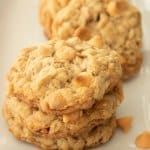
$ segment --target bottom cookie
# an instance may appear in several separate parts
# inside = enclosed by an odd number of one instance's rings
[[[71,150],[69,149],[76,150],[81,150],[88,147],[92,147],[96,146],[100,144],[106,143],[111,137],[116,127],[116,121],[115,117],[113,117],[109,120],[107,124],[95,127],[91,130],[88,132],[81,135],[77,137],[71,136],[69,136],[65,138],[60,138],[54,139],[48,138],[38,135],[36,135],[29,131],[26,127],[22,122],[21,120],[16,120],[12,113],[7,109],[6,110],[4,106],[4,115],[8,123],[9,127],[10,130],[17,139],[20,140],[28,142],[40,147],[41,148],[47,150]]]

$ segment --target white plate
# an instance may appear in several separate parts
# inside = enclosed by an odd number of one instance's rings
[[[5,99],[6,77],[7,72],[10,66],[14,61],[20,50],[24,47],[30,46],[46,40],[43,35],[42,30],[39,24],[38,19],[38,0],[0,0],[0,86],[0,105],[1,109]],[[132,0],[132,2],[140,8],[142,12],[143,16],[144,43],[143,49],[144,55],[144,63],[142,68],[138,76],[131,80],[125,83],[124,87],[125,99],[118,111],[118,116],[124,116],[129,115],[133,116],[134,120],[132,128],[128,134],[125,134],[118,130],[115,135],[109,143],[96,149],[107,150],[128,150],[137,149],[134,144],[135,137],[141,132],[145,130],[150,130],[150,60],[150,43],[149,39],[150,31],[149,26],[150,28],[150,7],[149,9],[150,4],[149,0]],[[4,120],[0,112],[0,150],[11,150],[12,148],[16,150],[34,150],[38,148],[25,143],[16,141],[8,130],[7,125]]]

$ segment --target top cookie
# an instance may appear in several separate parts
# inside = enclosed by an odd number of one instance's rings
[[[66,3],[65,7],[61,7],[58,12],[54,15],[53,20],[52,26],[46,29],[48,38],[54,38],[67,39],[68,37],[77,36],[83,40],[89,40],[94,37],[97,36],[100,38],[96,38],[96,42],[94,41],[95,46],[103,48],[107,46],[115,50],[120,54],[123,71],[123,79],[127,79],[135,74],[139,71],[142,61],[142,55],[140,50],[141,46],[141,40],[142,36],[141,29],[141,19],[140,12],[136,8],[131,5],[125,0],[70,0],[69,3]],[[44,19],[46,20],[49,18],[47,17]],[[42,17],[42,11],[41,14]]]
[[[120,79],[121,75],[121,67],[118,54],[114,51],[103,49],[96,48],[88,44],[88,42],[84,42],[76,38],[72,38],[65,41],[63,40],[52,40],[39,46],[24,49],[11,69],[8,75],[9,85],[9,94],[18,97],[24,101],[34,106],[40,108],[46,113],[53,112],[62,114],[63,113],[67,113],[82,109],[87,109],[91,107],[95,102],[102,99],[104,94],[109,91],[117,84]]]

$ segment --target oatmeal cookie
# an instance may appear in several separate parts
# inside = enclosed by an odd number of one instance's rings
[[[15,115],[8,109],[5,106],[4,111],[4,115],[8,123],[9,127],[9,129],[15,137],[19,140],[25,141],[29,143],[31,143],[46,150],[71,150],[69,149],[76,150],[81,150],[87,147],[92,147],[96,146],[100,144],[106,143],[111,137],[116,127],[116,121],[115,117],[111,118],[107,124],[99,126],[94,127],[93,129],[79,136],[70,136],[63,138],[52,139],[49,137],[45,137],[38,135],[33,134],[27,127],[23,124],[22,119],[16,119]]]
[[[115,50],[119,53],[121,57],[120,59],[122,64],[123,72],[123,79],[127,79],[131,77],[136,74],[139,70],[141,66],[143,57],[141,51],[142,40],[141,21],[141,15],[138,9],[130,4],[125,0],[71,0],[53,16],[55,16],[51,25],[51,27],[45,28],[46,32],[52,32],[49,34],[47,34],[48,38],[53,38],[66,39],[73,36],[77,36],[84,40],[88,40],[97,35],[101,38],[99,46],[103,47],[105,45]],[[49,16],[44,19],[48,20]]]
[[[115,51],[103,49],[96,48],[87,43],[82,41],[77,38],[72,38],[65,41],[63,40],[52,40],[38,46],[27,48],[23,50],[15,63],[12,67],[8,75],[9,84],[8,89],[8,94],[15,96],[36,108],[40,108],[43,112],[49,113],[53,112],[59,114],[63,114],[73,112],[78,110],[87,109],[93,106],[94,103],[101,100],[103,98],[104,94],[113,89],[120,80],[122,72],[121,68],[119,55]]]
[[[65,137],[69,135],[72,136],[77,135],[77,136],[89,130],[98,125],[105,125],[115,112],[118,106],[121,102],[123,97],[122,93],[122,89],[118,86],[111,92],[110,92],[104,96],[102,100],[98,102],[91,108],[87,110],[74,112],[70,114],[59,116],[52,114],[46,114],[37,109],[35,109],[31,107],[25,103],[14,97],[9,97],[6,102],[5,107],[13,113],[16,119],[21,119],[23,124],[32,132],[37,135],[40,135],[46,137],[56,138]]]

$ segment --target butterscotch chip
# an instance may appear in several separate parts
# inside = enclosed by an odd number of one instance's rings
[[[129,131],[131,127],[133,118],[129,116],[130,117],[122,117],[117,119],[117,126],[123,130],[123,131],[127,133]]]
[[[90,35],[90,31],[85,27],[80,27],[76,29],[74,33],[74,36],[76,36],[83,40],[89,39]]]
[[[150,132],[148,131],[146,131],[137,136],[136,141],[135,139],[135,143],[137,147],[146,149],[150,148]]]
[[[80,136],[71,136],[56,138],[45,137],[41,135],[37,135],[31,132],[22,121],[22,120],[17,118],[18,113],[11,112],[11,110],[7,109],[4,108],[4,115],[8,123],[9,128],[12,133],[17,139],[31,143],[46,150],[55,150],[59,149],[64,150],[71,150],[69,149],[76,150],[81,150],[86,148],[89,147],[97,146],[98,144],[102,144],[107,142],[112,137],[114,130],[115,132],[116,124],[115,117],[113,117],[104,125],[96,126],[92,129],[88,130],[84,133],[79,135]]]
[[[94,126],[106,124],[111,116],[115,113],[116,109],[121,102],[123,97],[122,92],[122,87],[118,85],[117,87],[116,87],[110,92],[104,95],[103,99],[95,104],[93,107],[87,110],[81,111],[77,111],[72,113],[59,116],[52,114],[46,114],[39,110],[31,107],[19,99],[15,97],[11,97],[11,95],[7,100],[5,106],[5,110],[10,111],[15,117],[16,121],[21,119],[23,124],[33,133],[37,135],[54,138],[66,137],[69,135],[73,136],[82,134],[88,130],[92,129]]]
[[[104,46],[104,41],[101,36],[97,35],[95,36],[89,40],[89,43],[94,46],[99,48],[103,48]]]
[[[142,43],[141,18],[139,10],[130,4],[129,4],[127,0],[70,0],[66,5],[60,8],[53,16],[53,20],[50,27],[45,27],[46,23],[43,24],[44,30],[51,34],[47,34],[48,38],[68,39],[68,38],[73,36],[77,36],[83,40],[89,40],[95,36],[99,35],[104,42],[98,44],[98,38],[91,42],[91,44],[99,47],[107,45],[111,49],[116,50],[120,55],[122,59],[121,60],[123,71],[123,79],[127,79],[131,77],[137,73],[141,67],[142,59],[141,47]],[[43,5],[43,9],[51,16],[50,11],[52,10],[47,4]],[[44,16],[43,10],[39,15]],[[49,17],[45,17],[44,20],[49,20]],[[57,2],[59,0],[56,0],[55,4],[58,5]],[[46,1],[52,1],[48,0]]]
[[[115,51],[111,51],[106,49],[99,49],[92,46],[86,42],[84,42],[77,38],[72,38],[67,40],[52,40],[46,43],[40,45],[33,48],[28,48],[23,50],[8,74],[9,88],[8,95],[12,95],[24,101],[30,105],[34,107],[42,109],[43,112],[49,113],[53,112],[61,114],[72,112],[79,110],[86,109],[90,108],[96,102],[101,100],[106,92],[110,91],[120,80],[121,74],[122,72],[120,63],[120,59],[118,55]]]
[[[84,72],[82,73],[81,74],[77,76],[72,80],[73,86],[79,87],[83,86],[87,86],[87,87],[91,85],[92,81],[93,83],[94,81],[93,77],[89,74],[89,75]]]
[[[125,11],[127,3],[125,2],[127,1],[114,0],[116,1],[112,1],[108,2],[107,9],[107,13],[108,11],[109,15],[114,16],[118,15],[124,11]]]

